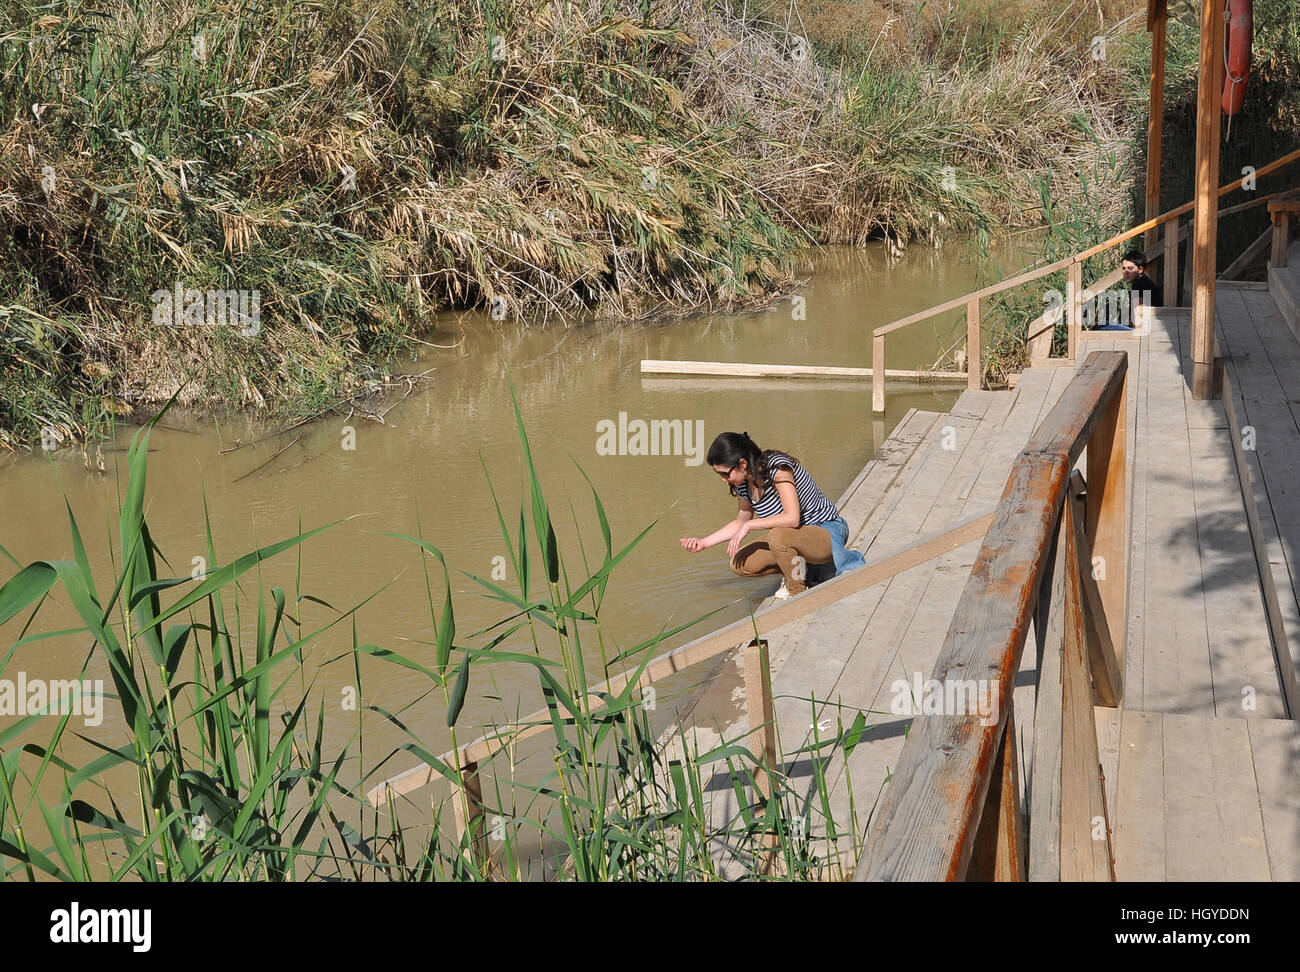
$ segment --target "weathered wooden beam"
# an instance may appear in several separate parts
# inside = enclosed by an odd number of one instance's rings
[[[478,763],[468,762],[462,765],[461,776],[462,794],[452,799],[454,820],[458,836],[463,842],[468,836],[467,853],[474,864],[480,871],[486,870],[489,862],[488,839]]]
[[[1068,458],[1071,467],[1079,457],[1102,418],[1101,410],[1123,386],[1127,370],[1128,355],[1123,351],[1093,351],[1087,358],[1049,413],[1030,437],[1024,452],[1058,455]]]
[[[1176,232],[1171,232],[1171,227],[1178,227],[1178,221],[1176,219],[1165,224],[1163,232],[1163,243],[1164,253],[1162,270],[1164,295],[1163,302],[1165,307],[1178,307],[1179,242],[1187,235],[1190,225]]]
[[[1077,357],[1082,326],[1082,299],[1083,295],[1082,278],[1082,262],[1076,261],[1070,264],[1067,274],[1067,292],[1066,296],[1067,312],[1068,342],[1067,356],[1072,360]]]
[[[1290,213],[1286,211],[1273,212],[1272,241],[1272,247],[1269,264],[1273,268],[1283,268],[1287,266],[1287,251],[1289,243],[1290,223]]]
[[[932,674],[941,683],[950,678],[989,680],[999,710],[995,718],[958,713],[915,717],[875,828],[853,880],[960,880],[965,876],[1005,719],[1010,707],[1021,656],[1045,564],[1045,554],[1067,483],[1069,465],[1060,455],[1023,454],[1012,469],[995,520],[974,564]]]
[[[755,758],[754,781],[754,801],[764,805],[773,793],[772,775],[777,771],[779,759],[776,740],[776,719],[771,690],[768,642],[757,638],[743,649],[742,665],[749,727],[749,747]],[[779,834],[768,833],[763,836],[763,850],[757,863],[757,870],[764,875],[770,875],[777,869],[779,840]]]
[[[1217,276],[1217,194],[1220,154],[1220,103],[1224,66],[1223,47],[1225,24],[1222,5],[1211,0],[1202,0],[1200,60],[1198,84],[1193,254],[1192,323],[1193,397],[1203,401],[1213,397],[1215,287]]]
[[[1091,559],[1096,559],[1099,571],[1090,571],[1090,584],[1094,576],[1104,606],[1103,620],[1109,624],[1109,637],[1122,670],[1125,647],[1128,589],[1127,579],[1130,533],[1128,521],[1129,496],[1127,450],[1127,368],[1121,370],[1119,387],[1108,400],[1088,438],[1087,451],[1087,512],[1085,523]]]
[[[935,681],[986,679],[999,712],[980,715],[951,713],[914,719],[862,863],[855,871],[854,880],[960,880],[967,872],[1002,730],[1010,707],[1028,626],[1038,600],[1053,535],[1065,528],[1061,508],[1065,502],[1070,470],[1114,395],[1122,393],[1128,357],[1121,352],[1093,352],[1012,468],[994,521],[976,559],[933,671]],[[1091,717],[1091,690],[1088,686],[1087,705]]]
[[[976,297],[967,302],[967,385],[968,389],[979,390],[982,384],[982,369],[980,299]]]
[[[1092,689],[1087,656],[1081,573],[1083,569],[1076,543],[1075,505],[1067,500],[1062,517],[1062,530],[1066,547],[1065,634],[1062,662],[1061,810],[1061,856],[1060,877],[1062,881],[1114,881],[1109,829],[1097,742]]]
[[[642,374],[665,374],[722,377],[753,378],[861,379],[874,378],[874,368],[792,365],[751,363],[645,359],[641,361],[640,368]],[[887,378],[942,380],[957,382],[967,382],[967,373],[955,371],[894,369],[884,373]]]
[[[872,363],[873,367],[872,382],[872,408],[874,413],[883,413],[885,409],[885,388],[884,384],[885,368],[885,334],[874,334],[873,341]]]
[[[749,727],[749,745],[756,762],[755,779],[756,799],[766,801],[773,792],[770,776],[777,766],[776,729],[774,707],[771,693],[768,642],[757,638],[743,649],[743,668]]]
[[[1060,844],[1062,696],[1061,665],[1065,634],[1065,610],[1066,551],[1059,529],[1054,529],[1048,559],[1050,572],[1042,579],[1034,621],[1037,649],[1037,684],[1035,692],[1033,751],[1029,784],[1029,880],[1035,882],[1056,882],[1060,880]]]
[[[1083,610],[1089,669],[1092,677],[1096,704],[1110,708],[1117,707],[1122,696],[1122,674],[1111,635],[1105,607],[1092,566],[1091,548],[1084,527],[1086,512],[1081,493],[1083,489],[1083,478],[1075,471],[1071,481],[1071,501],[1073,508],[1074,547],[1080,562],[1080,582],[1083,593]]]
[[[1015,719],[1009,711],[992,773],[992,779],[986,798],[966,881],[1024,882],[1026,878],[1025,832],[1019,789]]]
[[[1154,18],[1150,18],[1148,29],[1152,36],[1149,90],[1149,112],[1147,136],[1146,192],[1145,218],[1148,222],[1160,214],[1162,144],[1163,98],[1166,52],[1166,17],[1158,12]],[[1146,247],[1153,246],[1157,241],[1158,228],[1154,226],[1146,231]]]

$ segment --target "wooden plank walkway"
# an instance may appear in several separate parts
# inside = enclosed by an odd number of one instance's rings
[[[1120,709],[1096,708],[1098,742],[1119,880],[1300,879],[1300,731],[1291,719],[1287,681],[1300,661],[1300,381],[1300,347],[1267,291],[1225,287],[1219,294],[1220,341],[1228,362],[1228,401],[1198,402],[1190,396],[1190,313],[1176,309],[1158,311],[1141,332],[1084,332],[1079,363],[1094,349],[1129,352],[1129,608],[1123,666],[1125,696]],[[898,709],[901,688],[929,678],[980,544],[975,541],[782,628],[769,639],[779,748],[812,833],[828,832],[827,810],[840,837],[814,851],[851,872],[913,716]],[[1072,367],[1029,368],[1010,392],[966,391],[947,415],[911,411],[840,500],[856,546],[874,558],[904,548],[919,537],[995,507],[1013,462],[1073,376]],[[748,730],[737,658],[725,661],[710,705],[712,724],[684,713],[684,732],[694,750],[744,738]],[[1033,786],[1032,732],[1037,659],[1026,650],[1014,700],[1023,792]],[[816,745],[860,714],[866,717],[866,731],[846,761],[841,746],[815,756]],[[711,784],[713,823],[720,828],[739,811],[737,797],[721,771]],[[727,859],[727,848],[718,846],[725,873],[741,876],[754,862]],[[1253,441],[1241,449],[1244,425],[1252,426]]]

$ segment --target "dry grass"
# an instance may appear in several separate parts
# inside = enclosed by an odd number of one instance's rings
[[[1123,141],[1112,66],[1089,59],[1083,31],[1062,27],[1093,15],[1097,4],[1068,0],[1016,6],[1062,12],[1009,38],[989,34],[999,11],[934,14],[891,2],[738,10],[703,0],[467,3],[349,2],[321,5],[114,0],[101,12],[6,0],[7,39],[0,49],[0,307],[8,307],[0,350],[0,446],[29,441],[45,425],[74,434],[108,421],[111,402],[158,402],[184,384],[183,402],[245,405],[304,415],[373,380],[438,310],[478,306],[540,320],[641,315],[660,307],[715,307],[764,301],[787,286],[803,249],[813,242],[859,242],[885,233],[900,243],[1039,219],[1037,181],[1048,171],[1070,171]],[[223,329],[171,329],[151,324],[151,293],[179,282],[194,289],[259,289],[264,326],[252,342]],[[871,38],[870,46],[836,57],[835,24]]]

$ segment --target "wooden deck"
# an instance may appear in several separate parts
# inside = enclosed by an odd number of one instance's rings
[[[1300,600],[1300,345],[1270,293],[1247,285],[1219,291],[1219,341],[1227,362],[1224,400],[1195,402],[1190,390],[1190,311],[1159,311],[1142,334],[1086,331],[1078,361],[1095,349],[1129,352],[1130,559],[1128,623],[1123,657],[1124,699],[1119,709],[1095,708],[1117,876],[1120,880],[1300,880],[1300,732],[1295,721]],[[790,779],[804,795],[812,833],[826,832],[826,809],[842,834],[832,851],[850,871],[864,843],[872,808],[887,789],[912,717],[896,713],[896,682],[929,679],[978,549],[975,541],[781,628],[769,637],[779,746]],[[901,549],[918,537],[990,510],[998,503],[1011,465],[1073,375],[1071,366],[1029,368],[1011,392],[966,391],[948,414],[910,412],[845,494],[840,506],[855,531],[853,545],[873,558]],[[693,750],[744,737],[749,727],[742,705],[734,702],[740,660],[729,659],[710,689],[710,703],[692,709],[719,716],[709,725],[687,713],[683,722]],[[1023,790],[1032,786],[1032,732],[1038,660],[1026,649],[1014,701]],[[808,748],[851,724],[859,712],[867,714],[867,730],[846,761],[841,748],[815,759]],[[713,789],[713,817],[719,825],[737,812],[737,798],[720,774]],[[753,862],[731,861],[737,876]]]

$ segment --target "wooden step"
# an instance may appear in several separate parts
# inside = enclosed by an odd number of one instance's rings
[[[1288,266],[1282,268],[1270,267],[1268,276],[1269,292],[1279,310],[1283,320],[1293,335],[1300,340],[1300,240],[1290,244],[1287,255]]]

